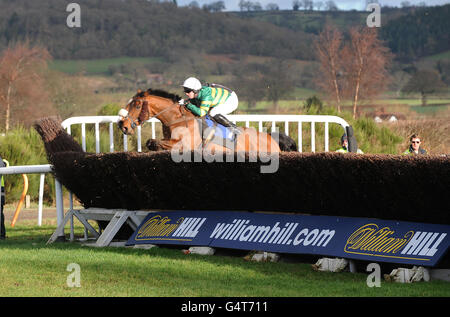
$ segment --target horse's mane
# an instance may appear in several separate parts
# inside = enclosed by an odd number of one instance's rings
[[[163,90],[149,88],[147,91],[143,91],[137,94],[136,97],[143,97],[147,94],[169,99],[170,99],[174,102],[178,102],[181,98],[180,96],[175,94],[169,93]]]
[[[146,91],[142,91],[137,93],[134,98],[144,98],[149,95],[156,96],[172,100],[173,103],[177,103],[181,98],[181,97],[175,94],[169,93],[163,90],[156,89],[154,90],[150,88]],[[139,121],[144,122],[149,115],[149,111],[148,107],[142,107],[138,117]]]

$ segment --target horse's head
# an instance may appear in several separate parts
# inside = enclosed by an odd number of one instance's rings
[[[174,122],[178,121],[176,118],[182,116],[181,110],[175,110],[180,108],[178,102],[181,98],[177,95],[171,94],[161,90],[148,89],[147,91],[138,90],[137,94],[131,99],[129,101],[125,107],[119,111],[119,117],[118,126],[124,134],[133,134],[136,127],[142,124],[151,118],[157,118],[165,125],[169,126]]]
[[[121,109],[118,114],[119,116],[118,126],[121,131],[125,134],[133,134],[136,127],[140,125],[149,118],[148,101],[146,100],[147,96],[147,92],[143,92],[139,89],[137,93],[133,98],[129,100],[125,108]]]

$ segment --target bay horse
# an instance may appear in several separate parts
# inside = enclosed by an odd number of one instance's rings
[[[138,90],[136,95],[132,97],[124,108],[119,111],[119,118],[118,125],[120,130],[125,134],[134,134],[136,127],[141,125],[146,121],[152,118],[157,118],[162,122],[163,126],[164,140],[158,140],[150,139],[147,143],[147,147],[152,151],[177,149],[180,150],[195,150],[208,147],[211,152],[230,150],[223,146],[211,142],[204,144],[201,135],[202,132],[196,119],[201,117],[196,116],[184,106],[177,102],[182,98],[176,95],[168,93],[162,90],[155,90],[149,89],[145,91]],[[289,151],[296,150],[296,144],[291,138],[281,133],[269,134],[257,131],[253,128],[245,128],[239,127],[241,133],[236,136],[235,146],[234,151],[254,152],[275,153],[284,150]],[[278,137],[280,144],[276,140]]]

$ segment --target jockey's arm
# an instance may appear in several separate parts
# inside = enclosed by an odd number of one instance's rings
[[[213,100],[213,99],[211,95],[211,89],[209,88],[207,89],[201,90],[197,98],[200,100],[200,106],[198,107],[190,102],[186,105],[187,108],[196,115],[201,117],[205,116],[208,112],[212,104]]]
[[[191,112],[197,116],[203,117],[204,116],[208,113],[209,109],[209,108],[210,107],[201,105],[202,106],[198,107],[195,105],[191,103],[190,103],[185,106],[191,111]]]

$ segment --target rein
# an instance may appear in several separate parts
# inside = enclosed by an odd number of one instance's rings
[[[176,106],[179,106],[180,114],[181,114],[183,118],[179,119],[177,119],[169,123],[165,124],[165,125],[169,127],[176,123],[184,121],[187,128],[187,120],[184,114],[181,109],[182,106],[177,103],[173,103],[172,105],[166,108],[154,115],[148,118],[147,120],[150,120],[154,118],[158,118],[158,116],[167,111],[171,109]],[[142,100],[145,102],[147,101],[144,99],[140,99],[138,100]]]
[[[165,125],[169,127],[176,123],[184,121],[187,128],[188,126],[186,117],[182,110],[182,106],[177,103],[173,103],[172,105],[164,109],[152,116],[147,119],[146,121],[154,118],[158,118],[160,115],[176,106],[179,106],[179,110],[181,115],[182,115],[182,118],[178,119],[166,124]],[[130,122],[130,125],[133,130],[137,127],[137,124],[142,124],[142,122],[139,118],[134,118],[130,116],[128,111],[127,110],[127,115],[122,117]],[[141,101],[144,103],[148,103],[148,101],[144,99],[136,99],[132,101]]]

